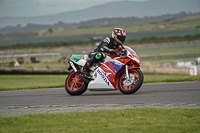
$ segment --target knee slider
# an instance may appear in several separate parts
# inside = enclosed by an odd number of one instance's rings
[[[95,59],[98,60],[99,60],[103,57],[102,53],[99,53],[95,55]]]

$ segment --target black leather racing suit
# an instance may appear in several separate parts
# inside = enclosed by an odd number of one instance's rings
[[[101,61],[105,58],[105,54],[102,53],[107,53],[114,54],[116,49],[119,49],[119,45],[115,45],[115,42],[113,38],[112,37],[108,37],[104,39],[97,47],[97,48],[90,52],[88,56],[89,56],[89,58],[83,68],[83,72],[86,73],[90,73],[88,72],[90,67],[95,63],[97,63]]]

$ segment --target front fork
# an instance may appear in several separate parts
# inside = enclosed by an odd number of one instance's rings
[[[128,70],[131,68],[127,64],[125,65],[125,73],[126,73],[126,76],[125,79],[123,81],[124,86],[131,86],[134,83],[135,77],[133,74],[129,74]],[[129,68],[129,69],[128,68]]]
[[[126,79],[129,80],[130,79],[129,76],[128,69],[128,65],[126,63],[125,67],[126,73]]]

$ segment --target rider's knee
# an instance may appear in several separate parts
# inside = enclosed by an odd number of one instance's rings
[[[101,53],[97,53],[94,57],[95,57],[95,60],[101,61],[105,58],[105,54]]]

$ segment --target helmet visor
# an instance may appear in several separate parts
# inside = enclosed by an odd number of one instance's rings
[[[118,36],[118,38],[123,44],[125,42],[126,36]]]

